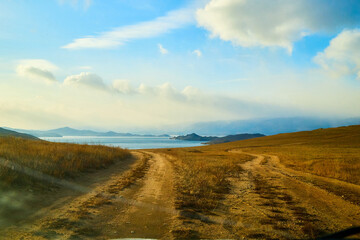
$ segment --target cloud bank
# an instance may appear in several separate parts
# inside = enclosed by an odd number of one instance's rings
[[[248,47],[258,46],[265,47],[281,47],[287,49],[290,53],[293,47],[293,43],[307,35],[319,32],[326,33],[335,33],[345,27],[351,28],[357,25],[360,20],[360,2],[348,0],[341,1],[331,0],[299,0],[295,1],[289,0],[211,0],[203,9],[199,9],[196,14],[198,25],[205,28],[210,32],[212,37],[218,37],[223,40],[232,42],[233,44]]]

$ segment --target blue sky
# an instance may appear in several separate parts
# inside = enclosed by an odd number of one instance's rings
[[[128,0],[41,0],[37,1],[5,0],[0,2],[0,87],[3,93],[0,97],[0,126],[44,129],[68,125],[73,127],[121,130],[145,128],[163,128],[203,121],[231,120],[267,117],[302,116],[333,117],[352,117],[360,115],[360,2],[350,0],[300,0],[295,3],[290,0],[206,0],[202,1]]]

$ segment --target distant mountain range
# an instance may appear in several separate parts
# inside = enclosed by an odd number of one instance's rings
[[[9,130],[2,128],[0,128],[0,137],[9,137],[7,136],[19,137],[27,139],[39,139],[36,137],[28,134],[20,133],[15,131]]]
[[[14,131],[21,133],[29,134],[38,137],[53,137],[74,136],[89,136],[106,137],[127,136],[132,136],[153,137],[170,137],[170,136],[166,134],[158,135],[145,135],[126,133],[119,133],[112,131],[104,132],[100,132],[89,130],[81,130],[75,129],[68,127],[65,127],[56,129],[48,130],[32,130],[16,129],[6,128],[6,129]]]
[[[326,118],[292,117],[290,118],[253,119],[246,120],[228,121],[204,122],[197,123],[184,127],[174,126],[170,127],[166,130],[152,129],[146,129],[147,132],[153,130],[154,132],[167,131],[172,134],[176,135],[189,133],[196,133],[200,135],[215,136],[223,136],[246,133],[259,133],[267,135],[272,135],[281,133],[285,133],[301,131],[307,131],[322,128],[327,128],[354,125],[360,125],[360,118],[348,118],[344,119]],[[171,137],[167,134],[155,135],[147,135],[127,133],[120,133],[112,131],[105,132],[101,132],[89,130],[80,130],[67,127],[48,130],[26,130],[22,129],[2,128],[9,130],[32,135],[38,137],[51,137],[74,136],[102,136],[106,137],[127,136],[136,136],[153,137],[157,136],[166,137]],[[199,140],[202,141],[210,141],[208,140]]]
[[[321,118],[291,117],[293,118],[283,118],[261,119],[256,119],[232,121],[227,121],[205,122],[197,123],[187,127],[184,132],[195,132],[201,135],[216,135],[221,136],[239,133],[261,133],[267,135],[274,135],[274,134],[313,130],[321,128],[327,128],[344,126],[355,125],[360,125],[360,118],[333,119]]]

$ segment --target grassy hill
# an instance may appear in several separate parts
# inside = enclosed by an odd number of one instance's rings
[[[37,137],[27,134],[21,133],[14,131],[1,128],[0,129],[0,137],[10,137],[8,136],[18,137],[26,139],[38,139]]]

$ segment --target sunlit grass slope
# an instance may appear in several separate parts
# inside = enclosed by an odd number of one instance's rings
[[[19,171],[15,171],[11,164],[15,164],[19,166],[24,167],[58,178],[64,178],[74,176],[83,171],[90,169],[98,169],[109,165],[117,161],[123,160],[130,156],[130,152],[127,150],[97,145],[83,145],[64,143],[53,143],[40,140],[32,140],[13,137],[0,137],[0,157],[2,161],[2,165],[0,165],[0,182],[6,185],[24,185],[32,183],[37,180]]]
[[[223,144],[209,146],[208,149],[216,150],[233,149],[242,149],[246,152],[260,153],[277,155],[283,164],[294,169],[304,171],[318,175],[337,179],[356,184],[360,184],[360,125],[325,129],[292,133],[281,134],[253,139]]]

